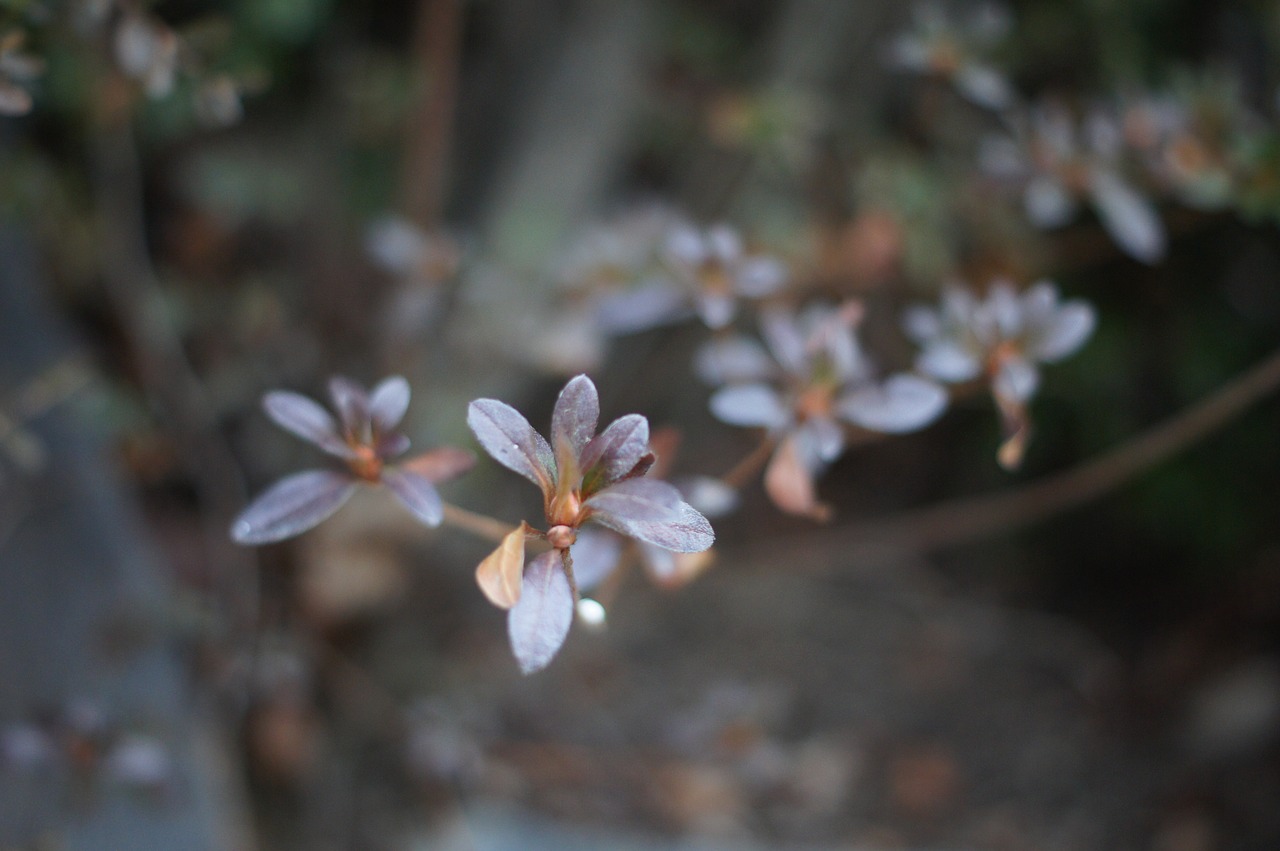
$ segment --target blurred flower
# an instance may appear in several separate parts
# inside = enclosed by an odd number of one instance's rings
[[[766,428],[778,445],[765,472],[765,487],[774,503],[783,511],[814,517],[824,517],[827,508],[816,501],[814,479],[846,446],[844,422],[872,432],[907,433],[928,425],[942,413],[947,401],[946,391],[932,380],[901,372],[879,382],[873,376],[873,369],[857,343],[854,328],[861,316],[861,305],[849,301],[837,308],[815,304],[798,316],[777,307],[761,312],[761,329],[770,351],[741,336],[711,342],[699,352],[696,368],[708,383],[730,385],[714,393],[710,401],[712,413],[727,424]]]
[[[668,232],[664,247],[665,259],[678,284],[692,294],[696,311],[708,327],[715,329],[726,327],[735,315],[739,297],[759,298],[776,293],[787,282],[788,270],[782,262],[768,255],[747,253],[741,237],[735,229],[723,224],[714,225],[704,231],[686,223],[674,227]]]
[[[227,127],[237,124],[242,118],[244,113],[240,86],[231,76],[219,74],[202,81],[195,94],[195,106],[197,115],[204,124],[213,127]]]
[[[984,57],[1011,29],[1012,19],[1005,7],[990,3],[981,3],[971,7],[963,13],[940,2],[919,2],[913,6],[913,29],[896,37],[890,44],[886,55],[891,66],[916,73],[936,75],[951,82],[962,95],[977,105],[996,110],[1004,109],[1012,104],[1015,96],[1012,87],[1002,73],[987,63]]]
[[[154,788],[164,785],[172,776],[172,758],[166,746],[158,740],[148,735],[130,733],[122,736],[112,744],[105,757],[104,767],[108,775],[116,781],[128,786],[144,788]]]
[[[125,75],[142,83],[149,97],[158,98],[168,95],[173,89],[176,81],[181,43],[176,33],[160,21],[133,11],[127,11],[117,25],[114,34],[114,47],[117,64]]]
[[[25,39],[25,33],[19,30],[7,32],[0,40],[0,115],[18,116],[28,113],[32,107],[31,95],[18,83],[25,83],[43,74],[44,66],[41,60],[21,52]]]
[[[1030,221],[1039,228],[1053,228],[1068,223],[1076,214],[1080,200],[1087,198],[1114,242],[1130,257],[1151,265],[1163,259],[1167,237],[1155,206],[1127,181],[1122,170],[1124,138],[1117,115],[1100,107],[1091,111],[1080,125],[1063,105],[1048,100],[1031,109],[1013,137],[990,137],[984,140],[978,153],[982,170],[994,177],[1016,181],[1022,188],[1024,209]]]
[[[409,439],[396,429],[407,410],[411,391],[404,378],[396,376],[383,380],[370,392],[346,378],[334,377],[328,385],[338,421],[312,399],[287,391],[272,391],[262,399],[265,411],[279,426],[347,463],[347,471],[311,470],[286,477],[256,499],[233,523],[230,535],[240,544],[264,544],[292,537],[316,526],[343,505],[360,483],[383,484],[415,517],[430,527],[442,522],[443,504],[434,485],[463,473],[475,463],[473,453],[448,446],[428,451],[394,467],[386,463],[409,449]]]
[[[828,112],[817,99],[800,90],[783,86],[774,86],[764,90],[727,92],[712,101],[707,117],[708,133],[716,143],[728,148],[743,150],[760,157],[766,165],[779,164],[792,169],[801,169],[812,162],[816,148],[815,143],[823,127],[824,117]]]
[[[1097,319],[1093,307],[1083,300],[1060,302],[1056,287],[1048,281],[1038,282],[1019,295],[1008,281],[993,281],[985,299],[978,299],[969,289],[958,285],[946,290],[938,307],[915,306],[905,313],[905,332],[923,348],[917,363],[919,370],[949,384],[984,378],[988,381],[1002,417],[1005,437],[997,458],[1008,470],[1019,466],[1030,433],[1026,407],[1039,385],[1038,363],[1053,363],[1066,358],[1081,347],[1093,331]]]
[[[699,552],[710,548],[715,537],[707,519],[685,502],[672,484],[643,478],[655,460],[648,444],[648,421],[638,413],[621,417],[596,436],[600,405],[596,388],[586,375],[571,379],[559,395],[553,411],[550,444],[513,408],[495,399],[474,400],[468,410],[468,424],[483,447],[498,463],[536,483],[542,491],[547,531],[541,532],[522,522],[477,568],[477,581],[491,603],[509,609],[508,628],[514,654],[525,674],[544,668],[560,649],[571,625],[575,603],[572,550],[582,524],[590,519],[627,537],[676,552]],[[524,563],[524,543],[527,536],[545,539],[553,548]]]

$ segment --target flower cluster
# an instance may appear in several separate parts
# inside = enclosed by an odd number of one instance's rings
[[[477,439],[496,461],[533,482],[542,490],[546,530],[538,530],[522,522],[477,569],[477,582],[493,604],[509,609],[508,626],[513,652],[526,674],[546,666],[562,646],[573,618],[576,594],[572,553],[581,525],[591,520],[630,538],[674,552],[699,552],[710,548],[715,536],[706,518],[683,500],[679,491],[669,483],[643,478],[656,459],[649,447],[648,421],[636,413],[618,418],[597,435],[599,403],[596,387],[587,376],[575,376],[560,393],[553,411],[550,443],[517,411],[499,400],[479,399],[470,404],[467,421]],[[543,540],[552,548],[524,563],[524,543],[529,535]]]
[[[1004,468],[1019,466],[1031,430],[1026,407],[1040,385],[1037,364],[1058,362],[1077,351],[1091,335],[1097,320],[1092,306],[1078,299],[1061,303],[1055,286],[1047,281],[1038,282],[1019,295],[1008,281],[993,281],[985,298],[979,298],[959,283],[944,292],[938,307],[916,306],[908,311],[904,320],[906,333],[922,347],[917,366],[920,371],[946,383],[966,382],[981,378],[987,381],[1002,417],[1006,437],[997,455]]]
[[[7,32],[0,39],[0,115],[24,115],[32,109],[32,98],[24,86],[43,72],[43,62],[22,52],[22,48],[25,41],[25,33],[19,30]]]
[[[761,329],[769,351],[747,337],[734,337],[712,342],[699,353],[698,370],[705,381],[727,385],[710,397],[711,410],[717,418],[732,425],[767,428],[777,447],[765,473],[765,488],[776,505],[786,512],[817,517],[825,516],[827,508],[816,500],[814,478],[845,450],[847,425],[877,433],[906,433],[925,427],[941,414],[947,403],[947,392],[932,380],[908,373],[898,373],[880,381],[858,343],[854,329],[862,314],[861,305],[852,302],[836,307],[813,305],[798,316],[779,306],[761,311]]]

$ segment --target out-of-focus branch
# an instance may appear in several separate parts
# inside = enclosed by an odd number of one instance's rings
[[[453,131],[459,68],[462,19],[459,0],[421,0],[419,7],[414,44],[414,57],[421,75],[421,99],[412,112],[407,132],[404,160],[403,213],[427,233],[439,226],[444,204],[449,149]]]
[[[888,553],[933,551],[1012,531],[1100,498],[1222,428],[1259,401],[1280,389],[1280,350],[1277,350],[1206,398],[1108,452],[1067,471],[1020,487],[838,527],[809,531],[799,538],[752,542],[749,548],[726,557],[760,566],[782,563],[803,565],[803,570],[815,572],[840,571],[854,564],[873,564]],[[802,560],[794,557],[800,551],[806,555]]]

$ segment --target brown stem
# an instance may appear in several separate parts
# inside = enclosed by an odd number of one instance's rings
[[[464,509],[446,502],[443,506],[445,523],[484,539],[499,543],[516,527],[491,517]]]
[[[865,558],[872,561],[886,550],[925,552],[965,543],[1025,526],[1099,498],[1172,457],[1227,424],[1256,403],[1280,388],[1280,350],[1275,351],[1214,393],[1103,455],[1062,473],[1019,487],[830,529],[808,532],[803,538],[752,542],[749,558],[764,565],[803,550],[807,557],[802,562],[815,571],[829,570]]]
[[[408,129],[405,156],[403,209],[406,216],[427,232],[438,227],[443,207],[446,169],[453,126],[458,79],[461,30],[460,0],[421,0],[414,43],[423,78],[423,93]]]
[[[770,435],[765,435],[753,449],[720,478],[721,482],[727,486],[736,490],[744,486],[755,475],[761,470],[769,458],[776,444],[776,439]]]

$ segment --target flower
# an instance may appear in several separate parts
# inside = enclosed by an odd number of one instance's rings
[[[1087,199],[1116,245],[1132,258],[1150,265],[1161,261],[1166,249],[1166,234],[1156,209],[1124,176],[1121,163],[1126,144],[1119,120],[1111,111],[1096,107],[1079,124],[1064,106],[1048,100],[1031,109],[1013,137],[987,137],[980,146],[979,157],[981,168],[993,177],[1015,181],[1022,188],[1024,209],[1029,220],[1040,229],[1062,226],[1075,216],[1080,200]]]
[[[859,348],[853,329],[861,317],[861,306],[854,301],[835,307],[814,304],[798,317],[782,307],[762,311],[760,325],[770,352],[745,336],[712,342],[699,353],[697,367],[701,377],[713,384],[728,384],[710,397],[712,414],[731,425],[768,428],[777,447],[765,472],[765,487],[774,503],[786,512],[815,517],[824,517],[827,508],[816,501],[813,479],[845,449],[846,437],[842,422],[876,433],[906,433],[925,427],[940,415],[947,403],[947,391],[931,380],[907,373],[897,373],[882,381],[875,380],[871,365]]]
[[[681,286],[692,293],[696,311],[710,329],[724,328],[733,318],[737,308],[736,302],[739,297],[760,298],[777,292],[786,282],[788,275],[785,265],[775,258],[766,255],[747,253],[739,233],[728,225],[717,224],[703,231],[691,225],[683,224],[672,228],[665,239],[664,254],[668,266]]]
[[[152,98],[166,97],[175,88],[182,44],[176,33],[157,19],[130,10],[120,20],[114,33],[114,49],[117,64],[125,75],[142,83],[148,96]]]
[[[346,471],[310,470],[285,477],[252,502],[232,524],[231,537],[240,544],[262,544],[283,540],[313,528],[340,508],[360,484],[383,484],[418,520],[431,527],[441,524],[444,506],[434,485],[466,472],[476,461],[472,452],[451,447],[433,449],[394,467],[387,462],[408,450],[411,441],[396,429],[407,410],[411,391],[406,379],[395,375],[382,381],[370,392],[348,379],[334,376],[328,385],[338,420],[313,400],[290,391],[272,391],[264,396],[263,409],[277,425],[347,463]]]
[[[893,67],[921,74],[932,74],[950,81],[963,96],[979,106],[999,110],[1012,105],[1015,95],[1007,79],[982,59],[982,55],[1007,34],[1011,26],[1010,16],[1004,8],[990,3],[980,4],[962,18],[939,2],[920,2],[913,7],[913,29],[896,37],[889,46],[887,61]]]
[[[993,281],[985,299],[979,299],[963,285],[954,285],[944,292],[939,307],[915,306],[904,317],[905,332],[923,348],[917,361],[918,370],[947,383],[958,383],[986,377],[1003,419],[1005,438],[997,458],[1008,469],[1019,465],[1030,432],[1026,406],[1040,385],[1037,364],[1058,362],[1078,350],[1090,336],[1097,321],[1093,307],[1082,299],[1061,303],[1055,285],[1041,280],[1019,295],[1007,280]]]
[[[580,527],[589,519],[625,536],[675,552],[700,552],[711,547],[715,534],[704,516],[685,502],[672,484],[643,478],[656,458],[649,449],[649,428],[646,418],[635,413],[618,418],[597,435],[599,403],[596,387],[585,374],[568,381],[553,409],[550,443],[516,410],[495,399],[477,399],[468,408],[468,423],[480,444],[497,462],[537,484],[544,495],[545,532],[522,523],[477,568],[477,582],[493,604],[509,609],[508,628],[512,649],[524,674],[545,668],[561,647],[571,625],[576,594],[571,555]],[[542,538],[553,548],[524,563],[525,537]]]

